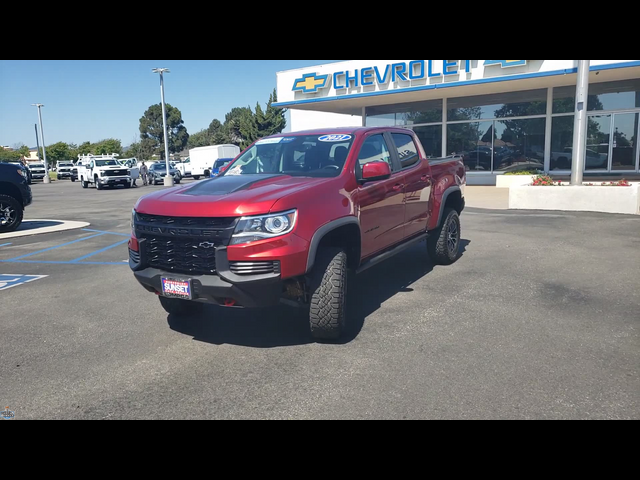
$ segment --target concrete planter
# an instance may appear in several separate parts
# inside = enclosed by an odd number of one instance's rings
[[[498,175],[496,184],[497,188],[509,188],[513,186],[520,186],[531,185],[535,176],[533,175]]]
[[[561,186],[545,187],[522,186],[509,188],[509,208],[519,210],[583,211],[639,215],[640,211],[640,184],[636,183],[629,187],[577,186]]]

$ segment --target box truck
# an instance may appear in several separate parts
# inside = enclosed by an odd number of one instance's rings
[[[191,174],[194,179],[198,180],[202,177],[209,178],[213,169],[215,161],[221,158],[234,158],[241,153],[240,148],[235,145],[228,144],[226,145],[217,145],[197,148],[189,150],[189,155],[191,166]]]

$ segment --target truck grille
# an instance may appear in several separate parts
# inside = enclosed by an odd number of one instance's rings
[[[127,175],[127,171],[125,170],[106,170],[105,172],[105,176],[125,176]]]
[[[261,261],[259,262],[230,262],[230,271],[237,275],[262,275],[267,274],[280,273],[280,261]]]
[[[150,267],[161,269],[165,271],[193,275],[216,275],[216,270],[215,254],[217,250],[212,242],[204,242],[200,239],[189,239],[154,236],[147,236],[145,244],[147,261]]]
[[[136,217],[138,221],[145,223],[157,225],[185,226],[206,227],[219,227],[224,228],[229,227],[235,224],[236,218],[232,217],[218,217],[214,218],[200,217],[178,217],[160,216],[137,213]]]

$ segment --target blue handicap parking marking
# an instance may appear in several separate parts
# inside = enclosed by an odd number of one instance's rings
[[[47,275],[22,275],[0,274],[0,291],[24,284],[47,277]]]

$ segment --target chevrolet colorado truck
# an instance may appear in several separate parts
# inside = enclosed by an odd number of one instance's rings
[[[14,231],[21,225],[23,218],[23,212],[26,207],[32,203],[32,194],[31,189],[28,183],[28,175],[24,166],[7,163],[0,163],[0,233],[5,233]]]
[[[147,290],[158,295],[161,305],[170,315],[183,316],[197,313],[205,304],[250,308],[275,305],[281,302],[307,307],[311,335],[316,339],[335,340],[346,332],[347,279],[424,240],[435,264],[450,265],[459,258],[461,225],[459,216],[465,207],[466,172],[461,158],[428,159],[414,131],[400,128],[363,128],[298,132],[265,138],[254,143],[230,163],[217,178],[157,192],[140,198],[132,211],[132,231],[129,243],[129,265],[139,283]]]

